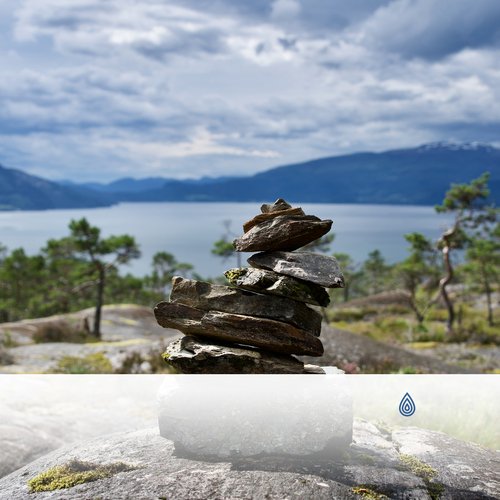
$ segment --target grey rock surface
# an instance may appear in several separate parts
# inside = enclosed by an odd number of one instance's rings
[[[235,249],[242,252],[269,251],[291,251],[302,247],[326,234],[330,231],[332,224],[332,220],[322,220],[315,216],[285,215],[281,215],[265,220],[255,225],[240,237],[233,241]]]
[[[394,441],[391,435],[364,421],[354,421],[354,442],[349,452],[342,457],[328,455],[297,458],[281,456],[237,457],[219,461],[195,460],[177,455],[172,442],[159,436],[157,428],[104,436],[59,449],[31,463],[0,480],[0,500],[42,500],[49,499],[94,500],[98,498],[104,500],[128,499],[157,500],[161,498],[190,499],[291,499],[346,500],[366,498],[355,489],[367,484],[372,492],[393,499],[411,499],[415,500],[436,498],[436,490],[442,500],[480,499],[492,500],[500,496],[499,478],[491,475],[492,467],[498,469],[499,453],[451,438],[437,432],[408,428]],[[72,458],[105,464],[120,461],[139,467],[134,470],[117,474],[109,478],[76,486],[67,490],[33,494],[28,493],[27,480],[51,467],[65,463]],[[427,485],[421,476],[404,466],[399,457],[398,447],[422,439],[435,445],[434,457],[441,455],[453,458],[432,464],[438,475]],[[385,451],[382,455],[376,451],[382,447]],[[464,485],[466,475],[468,483]]]
[[[381,373],[396,372],[407,367],[411,367],[419,373],[475,373],[458,365],[449,364],[440,359],[429,356],[422,353],[417,353],[396,345],[389,345],[366,336],[331,327],[324,323],[321,337],[325,351],[321,359],[321,365],[333,365],[356,374],[360,369],[362,373]],[[318,363],[316,358],[300,357],[306,362]]]
[[[353,415],[351,394],[346,375],[304,375],[293,375],[293,384],[289,377],[270,375],[238,375],[223,377],[205,375],[201,377],[178,377],[174,383],[168,378],[159,390],[159,419],[161,435],[174,441],[176,448],[197,458],[210,457],[254,456],[264,453],[288,454],[299,456],[326,451],[339,454],[348,448],[352,440]]]
[[[0,362],[0,373],[10,374],[43,373],[57,370],[60,361],[67,356],[80,358],[100,353],[109,360],[114,371],[122,373],[128,369],[130,373],[152,373],[146,365],[150,361],[160,361],[160,355],[170,341],[179,336],[179,331],[166,329],[158,325],[150,307],[123,304],[103,306],[102,329],[102,342],[81,343],[59,342],[34,343],[33,336],[39,328],[49,323],[82,321],[85,317],[91,322],[94,309],[87,309],[74,313],[30,320],[0,324],[0,344],[6,337],[11,339],[14,345],[6,350],[8,364]],[[141,359],[145,363],[142,367]]]
[[[326,307],[330,301],[330,297],[323,287],[296,279],[289,276],[281,275],[272,271],[262,269],[246,268],[234,268],[225,272],[226,277],[230,283],[240,288],[265,294],[277,295],[310,304]]]
[[[282,297],[259,294],[232,287],[211,284],[206,282],[186,279],[179,277],[174,277],[172,281],[173,285],[169,300],[174,303],[179,303],[207,311],[213,310],[242,315],[262,317],[290,323],[314,335],[320,336],[322,318],[320,314],[307,306],[303,303]]]
[[[157,409],[155,403],[156,394],[164,376],[146,375],[139,377],[129,377],[122,375],[102,378],[98,376],[92,378],[58,375],[30,376],[9,375],[3,374],[0,379],[0,478],[45,454],[67,444],[105,434],[130,430],[135,430],[154,425],[157,420]]]
[[[249,257],[248,262],[252,267],[270,270],[280,274],[290,276],[322,286],[329,288],[338,288],[344,286],[344,279],[337,261],[334,257],[317,254],[310,252],[291,252],[278,251],[274,252],[262,252]]]
[[[323,355],[323,347],[321,341],[316,337],[307,332],[287,323],[268,319],[214,311],[205,311],[181,304],[162,302],[155,307],[154,312],[158,322],[161,326],[178,329],[186,334],[211,338],[234,343],[253,346],[279,353],[318,356]]]
[[[304,373],[304,364],[292,356],[275,354],[260,350],[232,345],[217,344],[190,336],[186,336],[169,344],[164,355],[165,361],[180,373],[189,374],[253,374],[299,374]]]
[[[101,340],[108,342],[121,341],[141,337],[160,338],[167,333],[158,326],[149,307],[131,304],[118,304],[114,305],[104,305],[102,311]],[[23,320],[15,322],[0,323],[0,340],[8,336],[10,342],[18,346],[30,345],[34,343],[33,337],[41,328],[48,324],[69,323],[74,325],[86,322],[92,325],[95,308],[89,308],[73,313],[54,315],[49,317]]]
[[[455,499],[467,492],[476,492],[477,498],[482,494],[490,495],[494,498],[500,498],[500,453],[486,453],[482,447],[474,444],[459,441],[443,433],[429,433],[422,429],[414,429],[403,428],[392,432],[392,439],[400,454],[413,457],[430,466],[436,473],[432,474],[434,482],[453,485],[456,491]]]

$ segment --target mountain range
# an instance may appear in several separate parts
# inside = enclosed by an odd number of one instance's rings
[[[112,205],[115,201],[111,200],[109,196],[82,186],[65,186],[58,183],[28,174],[20,170],[6,168],[0,165],[0,210],[39,210],[59,208],[87,208]]]
[[[488,170],[491,175],[489,184],[492,198],[498,205],[500,201],[500,149],[491,146],[474,143],[459,144],[447,143],[433,143],[414,148],[394,150],[378,153],[365,152],[324,158],[278,167],[247,177],[231,177],[205,178],[194,180],[178,180],[159,177],[141,179],[123,178],[108,184],[98,183],[76,184],[68,181],[52,182],[0,166],[0,208],[34,209],[103,206],[123,201],[134,202],[165,201],[252,202],[269,201],[281,197],[293,202],[436,205],[442,201],[444,194],[451,184],[468,182]]]

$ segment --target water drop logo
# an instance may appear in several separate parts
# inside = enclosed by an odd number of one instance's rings
[[[399,405],[399,411],[403,416],[408,417],[414,414],[416,410],[416,407],[414,402],[409,393],[406,393],[403,397]]]

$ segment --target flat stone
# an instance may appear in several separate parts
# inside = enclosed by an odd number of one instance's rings
[[[168,408],[168,401],[182,401],[180,391],[184,386],[170,393],[176,381],[201,385],[210,406],[209,396],[220,381],[230,377],[206,376],[165,376],[166,383],[159,395],[162,414],[160,421],[162,434],[175,433],[176,445],[170,440],[160,436],[157,427],[126,432],[118,431],[109,434],[101,429],[99,436],[62,447],[0,479],[0,498],[8,500],[61,499],[81,500],[98,499],[104,500],[172,498],[178,500],[209,499],[312,499],[316,500],[381,498],[406,499],[500,499],[500,482],[498,478],[498,452],[454,439],[443,442],[441,433],[423,429],[417,433],[411,428],[407,428],[407,436],[432,442],[437,448],[430,466],[436,469],[437,476],[427,485],[419,475],[406,467],[400,460],[385,460],[376,453],[382,440],[397,453],[397,446],[384,431],[372,440],[373,430],[363,431],[369,423],[355,419],[353,429],[354,443],[360,439],[366,443],[361,450],[354,444],[339,457],[332,454],[292,456],[277,453],[244,457],[237,450],[256,452],[264,446],[273,451],[277,448],[306,451],[304,447],[292,446],[301,438],[312,449],[321,447],[320,437],[333,434],[328,425],[330,415],[323,410],[317,419],[318,433],[311,432],[316,426],[317,401],[326,400],[324,410],[331,409],[331,416],[336,419],[338,404],[328,407],[332,383],[329,377],[308,377],[309,382],[320,383],[324,378],[330,380],[329,385],[301,416],[307,417],[302,429],[298,420],[291,422],[285,413],[291,407],[285,406],[272,422],[276,425],[275,430],[264,436],[271,424],[264,421],[262,429],[253,425],[259,438],[256,443],[245,414],[236,414],[231,428],[224,428],[233,406],[228,402],[217,416],[209,405],[211,421],[208,434],[203,412],[181,413],[185,406]],[[28,493],[27,481],[48,469],[65,464],[72,458],[102,464],[124,462],[138,468],[104,479],[80,484],[71,488],[44,493]],[[228,459],[201,459],[204,451],[220,450]],[[235,376],[240,387],[234,387],[236,395],[245,384],[240,379],[257,379],[261,376]],[[192,446],[181,455],[182,443]],[[255,425],[256,412],[252,408],[250,414]],[[211,378],[213,387],[205,385],[206,378]],[[262,376],[262,378],[283,379],[288,377]],[[284,444],[279,443],[283,432]],[[85,407],[81,421],[86,418]],[[294,376],[294,380],[306,377]]]
[[[301,302],[277,296],[263,295],[228,286],[216,285],[207,282],[185,279],[181,277],[174,277],[172,281],[173,285],[170,297],[170,302],[183,304],[206,311],[213,310],[242,315],[262,317],[290,323],[316,336],[320,336],[322,318],[320,314]]]
[[[285,215],[294,216],[304,216],[305,214],[302,208],[289,208],[289,209],[274,211],[275,212],[263,213],[258,215],[243,224],[243,229],[246,234],[251,228],[260,223],[276,217]]]
[[[261,207],[261,212],[264,213],[271,213],[273,212],[287,210],[292,208],[292,206],[283,199],[279,198],[272,204],[263,204]]]
[[[215,344],[211,342],[190,336],[185,336],[168,345],[166,351],[163,355],[165,361],[179,372],[186,374],[301,374],[305,372],[303,363],[291,355],[281,355],[247,347],[242,347],[220,343]],[[307,373],[320,373],[308,369]]]
[[[250,268],[236,268],[228,270],[224,274],[230,283],[243,289],[261,293],[287,297],[294,300],[314,305],[325,307],[330,303],[330,298],[325,289],[321,286],[299,280],[289,276],[281,275],[269,270]]]
[[[253,346],[279,353],[318,356],[323,355],[323,345],[318,338],[290,324],[273,320],[216,311],[205,311],[180,304],[165,302],[161,302],[154,309],[155,317],[160,325],[167,328],[175,328],[186,334],[207,337],[233,343]]]
[[[267,454],[303,456],[327,450],[330,457],[348,450],[352,440],[353,417],[352,410],[352,399],[345,375],[298,375],[277,377],[272,375],[228,375],[217,379],[217,375],[206,375],[201,377],[178,377],[166,379],[158,394],[160,434],[165,438],[173,440],[178,451],[194,457],[204,457],[235,458]]]
[[[275,271],[280,274],[290,276],[322,286],[329,288],[335,288],[344,287],[344,278],[342,274],[337,261],[334,257],[317,254],[309,252],[263,252],[252,256],[248,259],[248,263],[253,267]]]
[[[233,242],[235,249],[241,252],[268,251],[291,251],[302,247],[321,237],[330,231],[332,224],[332,220],[322,220],[317,217],[305,215],[301,216],[281,215],[264,221],[255,225],[247,232],[242,236]]]
[[[303,368],[303,372],[309,374],[326,374],[325,370],[321,367],[317,365],[309,364],[305,364]]]

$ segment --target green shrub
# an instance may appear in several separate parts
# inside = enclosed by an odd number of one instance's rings
[[[4,366],[8,365],[13,364],[14,360],[13,358],[8,351],[6,351],[1,345],[0,347],[0,366]]]
[[[62,321],[54,322],[43,323],[37,326],[37,330],[32,336],[34,343],[64,342],[81,343],[95,341],[97,338],[87,331],[80,328],[77,325]]]
[[[8,348],[17,347],[18,343],[17,342],[13,340],[11,332],[7,329],[3,334],[3,336],[0,343],[3,347]]]
[[[486,318],[482,317],[476,315],[476,316],[465,319],[462,325],[457,331],[457,335],[459,336],[459,340],[476,342],[484,344],[493,344],[500,345],[500,326],[489,326]]]
[[[361,308],[355,307],[350,308],[344,308],[331,311],[331,321],[336,322],[344,321],[347,322],[351,322],[363,320],[367,316],[371,316],[377,313],[377,309],[370,307],[365,307]]]
[[[74,374],[108,374],[114,372],[112,365],[108,358],[102,353],[94,353],[83,357],[67,356],[62,357],[58,362],[56,368],[52,370],[53,373]]]
[[[391,304],[384,307],[384,311],[389,314],[402,315],[406,314],[411,313],[411,309],[407,306],[406,306],[399,304]]]
[[[404,333],[408,331],[410,327],[408,322],[406,319],[394,317],[388,317],[384,318],[379,318],[374,321],[375,325],[383,332],[390,333],[396,336],[400,336]]]
[[[422,325],[421,324],[422,328],[415,329],[414,342],[443,342],[447,340],[447,337],[445,325],[440,323],[427,323],[426,325]]]
[[[448,318],[448,314],[446,310],[444,309],[440,309],[434,308],[430,310],[429,310],[425,318],[429,321],[437,321],[446,322]]]

